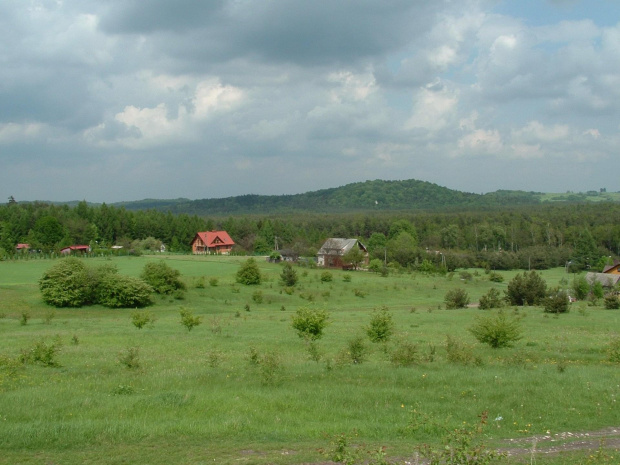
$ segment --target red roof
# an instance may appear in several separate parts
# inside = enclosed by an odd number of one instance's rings
[[[228,246],[232,246],[235,244],[226,231],[210,231],[206,232],[198,232],[197,235],[207,247]]]
[[[90,250],[90,246],[88,245],[72,245],[61,249],[60,253],[61,252],[67,252],[77,250],[86,250],[86,251]]]
[[[16,247],[16,249],[29,249],[30,247],[30,245],[26,243],[18,243]]]

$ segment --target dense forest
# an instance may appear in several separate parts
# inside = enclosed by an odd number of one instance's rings
[[[116,204],[130,210],[138,210],[151,209],[181,213],[216,216],[235,214],[261,214],[305,212],[332,213],[359,211],[439,210],[446,210],[465,207],[469,208],[494,207],[501,205],[528,205],[540,203],[542,194],[533,192],[513,191],[498,191],[482,195],[457,191],[431,183],[417,180],[391,181],[375,180],[349,184],[344,186],[293,195],[246,195],[214,199],[190,200],[186,199],[164,200],[150,199]]]
[[[235,251],[240,254],[269,254],[275,247],[292,249],[301,256],[313,256],[327,237],[357,237],[368,247],[372,257],[390,262],[394,267],[416,267],[426,261],[452,269],[457,267],[482,266],[494,269],[541,269],[569,264],[576,268],[596,268],[620,254],[620,204],[611,202],[565,204],[557,203],[474,206],[455,209],[383,211],[372,209],[342,213],[293,212],[256,215],[202,216],[159,211],[155,209],[132,211],[123,206],[91,205],[83,201],[74,206],[43,203],[21,203],[12,198],[0,208],[0,258],[15,256],[17,243],[28,243],[31,249],[27,254],[56,252],[63,247],[75,244],[90,244],[95,253],[110,253],[113,245],[124,246],[118,253],[139,253],[144,249],[159,250],[159,243],[165,243],[168,252],[189,253],[191,240],[197,231],[225,229],[237,244]]]

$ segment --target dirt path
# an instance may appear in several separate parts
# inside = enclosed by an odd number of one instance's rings
[[[602,445],[605,448],[620,448],[620,426],[618,427],[611,427],[596,431],[586,432],[565,432],[553,434],[533,436],[524,438],[503,440],[507,447],[502,447],[500,450],[507,453],[512,456],[517,455],[530,455],[534,449],[536,455],[543,454],[555,454],[563,451],[596,450]]]

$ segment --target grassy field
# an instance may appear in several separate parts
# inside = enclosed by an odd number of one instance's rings
[[[132,310],[113,310],[98,306],[79,309],[53,309],[42,303],[36,280],[55,262],[44,260],[0,262],[0,464],[81,463],[95,464],[154,463],[301,463],[326,461],[317,449],[327,447],[334,434],[349,434],[355,443],[386,447],[388,457],[412,457],[415,446],[423,442],[438,443],[442,424],[449,429],[474,424],[482,412],[488,411],[487,443],[501,445],[503,439],[600,429],[619,425],[620,367],[607,360],[606,346],[620,333],[620,312],[575,302],[567,315],[549,316],[538,307],[506,308],[523,326],[523,338],[511,348],[495,349],[479,344],[467,330],[479,315],[489,313],[475,308],[447,311],[443,301],[446,291],[456,286],[466,289],[473,303],[493,286],[503,291],[515,272],[502,272],[504,283],[491,283],[483,271],[470,270],[472,280],[462,280],[458,272],[450,276],[394,275],[385,278],[370,273],[333,271],[333,282],[321,282],[321,270],[296,268],[300,281],[290,296],[279,282],[280,265],[258,261],[265,280],[260,286],[244,286],[234,283],[242,258],[165,256],[166,263],[181,271],[188,288],[183,299],[159,298],[149,310],[157,320],[140,331],[131,322]],[[291,317],[300,306],[325,308],[330,314],[330,323],[318,345],[320,361],[311,360],[308,348],[291,327]],[[348,342],[365,331],[375,308],[388,307],[397,331],[387,344],[373,344],[366,339],[367,354],[363,363],[350,363]],[[14,362],[39,342],[61,344],[56,367]],[[394,349],[404,342],[416,343],[420,360],[414,366],[400,368],[390,361]],[[114,258],[120,273],[138,277],[145,263],[161,257]],[[470,363],[449,362],[446,347],[447,334],[459,342]],[[179,323],[181,306],[202,317],[202,324],[189,331]],[[542,272],[547,283],[555,287],[568,277],[561,269]],[[588,463],[588,454],[578,458],[537,458],[536,463]],[[126,367],[129,353],[135,354],[136,369]],[[108,263],[103,259],[87,259],[89,265]],[[21,324],[23,312],[31,315],[26,325]],[[510,463],[530,463],[530,456]]]

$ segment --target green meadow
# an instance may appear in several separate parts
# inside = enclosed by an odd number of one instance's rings
[[[568,314],[548,315],[540,307],[508,308],[502,310],[520,321],[524,336],[510,348],[494,349],[477,342],[468,330],[478,316],[491,313],[474,307],[447,311],[443,298],[455,286],[465,289],[474,303],[492,287],[503,291],[516,272],[501,272],[504,282],[491,282],[483,270],[469,270],[470,277],[457,272],[446,276],[405,273],[384,277],[370,272],[333,270],[330,283],[320,279],[324,270],[294,267],[300,280],[293,290],[280,284],[281,265],[258,260],[264,280],[259,286],[244,286],[234,282],[242,257],[163,256],[167,264],[181,271],[187,290],[182,297],[155,297],[155,304],[147,309],[156,319],[141,330],[132,325],[132,309],[110,309],[99,306],[57,310],[42,303],[37,281],[54,260],[0,261],[0,463],[14,464],[71,463],[94,464],[319,463],[327,460],[319,450],[327,448],[334,435],[347,434],[353,443],[385,448],[388,458],[412,462],[416,446],[424,442],[439,444],[442,427],[449,429],[475,424],[484,411],[489,415],[483,439],[494,447],[506,447],[505,439],[604,429],[619,426],[620,366],[608,360],[608,346],[620,334],[620,312],[582,302],[573,303]],[[292,317],[301,306],[328,310],[331,320],[314,347],[300,339],[291,325]],[[375,310],[387,307],[396,327],[387,343],[372,343],[364,332]],[[54,355],[55,366],[18,362],[20,356],[42,343],[60,349]],[[137,277],[146,263],[163,257],[112,258],[121,273]],[[585,452],[566,456],[535,456],[536,464],[592,463]],[[416,362],[409,366],[395,365],[393,353],[406,342],[416,350]],[[541,273],[549,286],[566,285],[572,278],[561,268]],[[351,361],[349,342],[361,335],[365,351],[357,364]],[[202,318],[190,332],[181,323],[181,307]],[[457,342],[462,361],[451,359],[447,348],[447,336]],[[533,463],[529,455],[510,458],[509,463]],[[89,258],[88,265],[110,263],[109,259]]]

